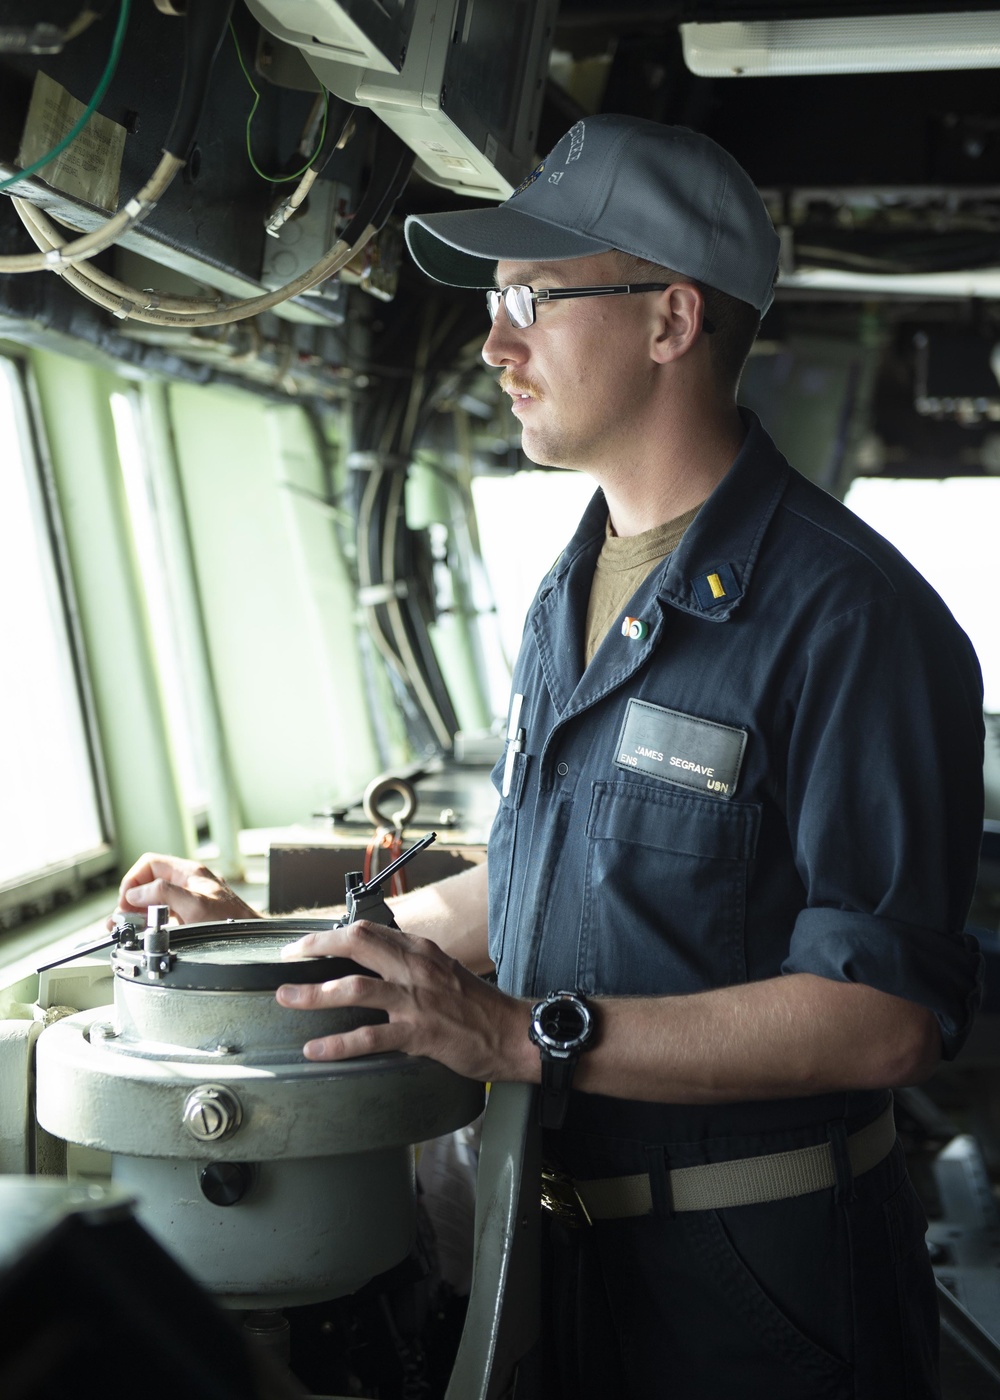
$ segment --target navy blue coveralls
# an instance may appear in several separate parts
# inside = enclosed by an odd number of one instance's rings
[[[584,670],[585,613],[608,510],[599,491],[531,606],[513,679],[524,746],[493,772],[501,800],[489,843],[490,949],[503,990],[526,997],[571,987],[595,996],[681,994],[801,972],[868,984],[932,1009],[949,1058],[965,1040],[978,996],[979,949],[963,928],[975,881],[982,816],[982,688],[973,648],[937,595],[892,547],[835,500],[794,472],[749,414],[745,447],[675,550],[629,600],[630,636],[615,625]],[[551,1332],[560,1357],[562,1398],[850,1397],[854,1400],[936,1395],[936,1309],[920,1211],[897,1146],[880,1166],[835,1188],[775,1203],[673,1215],[662,1197],[654,1214],[554,1235]],[[666,1169],[830,1142],[842,1163],[844,1138],[886,1107],[884,1090],[708,1107],[641,1103],[573,1092],[565,1128],[547,1140],[546,1153],[578,1179],[650,1171],[654,1187]]]

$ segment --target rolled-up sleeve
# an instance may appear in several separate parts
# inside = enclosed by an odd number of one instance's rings
[[[808,638],[788,699],[793,714],[784,793],[795,862],[806,889],[806,905],[796,919],[782,972],[804,972],[868,985],[928,1007],[938,1019],[946,1059],[955,1056],[967,1036],[980,995],[982,962],[977,940],[963,930],[975,884],[982,827],[982,689],[978,664],[969,642],[935,594],[918,587],[907,597],[891,590],[835,618]]]

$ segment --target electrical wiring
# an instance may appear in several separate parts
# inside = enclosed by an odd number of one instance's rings
[[[346,462],[355,482],[356,544],[354,552],[365,624],[365,639],[383,660],[394,687],[402,686],[401,705],[411,741],[419,752],[430,744],[439,751],[450,752],[459,723],[429,627],[434,604],[420,582],[428,577],[419,555],[420,533],[407,528],[403,506],[407,468],[443,390],[442,375],[450,374],[457,346],[469,345],[481,315],[475,308],[448,308],[425,296],[409,299],[404,283],[401,309],[369,349],[364,368],[381,381],[380,391],[356,405],[352,418],[351,453]],[[438,472],[460,494],[467,512],[470,508],[468,487],[434,462],[423,464]],[[484,373],[478,360],[473,372],[471,357],[467,375]],[[452,401],[461,389],[461,380],[447,394]]]
[[[107,63],[92,97],[80,117],[59,143],[46,154],[14,175],[0,182],[0,193],[38,171],[61,154],[79,136],[103,98],[116,70],[123,46],[132,0],[121,0],[118,21]]]
[[[375,591],[379,586],[372,564],[372,553],[377,554],[377,542],[383,533],[382,515],[375,516],[388,468],[376,459],[368,472],[357,514],[357,567],[362,600],[366,590]],[[367,622],[367,633],[381,656],[391,677],[397,684],[403,712],[413,722],[418,719],[426,720],[419,708],[412,683],[379,618],[379,606],[373,602],[362,602]],[[421,745],[435,741],[429,726],[417,741]]]
[[[357,556],[361,594],[369,620],[369,630],[380,653],[414,699],[438,749],[449,751],[458,722],[437,666],[424,629],[413,615],[417,602],[399,583],[400,523],[403,519],[403,495],[406,479],[405,456],[383,452],[374,455],[358,511]],[[397,394],[380,436],[384,447],[401,444],[409,415],[406,401],[413,402],[411,392],[404,397]],[[418,360],[430,339],[430,323],[426,321]]]
[[[126,295],[101,287],[90,271],[54,262],[47,265],[69,284],[120,320],[135,320],[148,325],[191,328],[228,324],[256,315],[306,290],[336,273],[360,251],[377,230],[369,225],[355,244],[345,244],[341,239],[318,263],[291,283],[270,293],[221,306],[217,300],[190,298],[192,311],[158,309],[153,305],[154,295],[129,287],[124,288]],[[64,241],[42,212],[34,208],[29,222],[22,210],[17,210],[38,247],[56,251]]]
[[[118,214],[114,215],[99,228],[67,244],[54,230],[47,249],[36,254],[14,255],[0,258],[0,273],[19,273],[58,270],[89,259],[109,247],[148,216],[185,163],[206,98],[210,74],[232,6],[232,0],[200,0],[186,11],[184,66],[177,106],[161,159],[149,180]]]
[[[151,178],[117,215],[113,216],[99,228],[68,244],[59,237],[45,253],[12,255],[0,257],[0,273],[25,273],[41,271],[55,271],[64,266],[87,260],[109,247],[151,212],[185,162],[173,155],[164,154]]]
[[[395,680],[402,686],[403,707],[413,739],[420,746],[432,745],[441,752],[450,751],[457,721],[422,619],[418,598],[408,581],[402,581],[398,572],[413,573],[400,551],[408,547],[409,535],[401,532],[406,474],[406,459],[381,452],[361,452],[349,464],[366,475],[357,512],[356,553],[359,594],[367,622],[367,632]],[[388,424],[369,422],[361,431],[361,438],[396,438],[405,412],[405,395],[394,394],[397,401],[388,411]]]
[[[386,468],[380,461],[373,464],[364,487],[357,517],[359,547],[357,553],[358,578],[362,601],[367,594],[371,595],[379,584],[372,569],[368,543],[372,538],[375,506],[381,489]],[[378,650],[404,683],[406,679],[400,658],[392,649],[378,625],[374,623],[371,629]],[[361,601],[363,607],[374,616],[376,604]]]
[[[378,621],[378,608],[384,605],[384,600],[374,602],[387,590],[380,577],[377,542],[384,534],[382,512],[376,513],[376,508],[380,503],[387,474],[391,470],[399,470],[403,464],[395,463],[388,467],[380,460],[376,460],[369,470],[357,516],[357,535],[358,539],[357,562],[361,601],[370,621],[370,633],[380,654],[406,690],[412,689],[401,658],[391,645],[391,640]]]
[[[442,712],[443,697],[435,697],[425,679],[424,670],[417,657],[402,603],[396,596],[386,604],[397,646],[418,696],[422,708],[438,739],[446,748],[450,747],[457,722],[453,716],[451,722]],[[414,360],[414,372],[399,433],[399,451],[408,458],[411,454],[421,402],[426,392],[427,370],[432,344],[432,312],[427,309]],[[389,584],[395,580],[398,524],[402,514],[402,496],[404,481],[391,483],[386,533],[383,540],[382,557],[382,576]]]
[[[286,285],[271,292],[221,305],[216,299],[190,298],[191,311],[156,309],[150,305],[152,298],[148,293],[129,288],[130,296],[120,296],[90,283],[85,291],[79,277],[71,276],[53,255],[65,242],[44,213],[33,207],[31,221],[24,224],[40,249],[46,244],[50,246],[39,255],[50,260],[45,265],[120,320],[133,319],[145,324],[189,328],[229,324],[256,315],[298,295],[334,275],[362,250],[384,222],[402,191],[412,167],[414,154],[387,128],[379,124],[374,161],[376,169],[383,164],[383,178],[377,181],[374,175],[356,213],[335,244],[317,263]],[[84,279],[88,275],[74,268]]]
[[[265,222],[265,231],[271,236],[276,237],[280,236],[280,230],[298,210],[304,202],[318,177],[318,172],[311,168],[305,174],[292,194],[275,208]]]
[[[90,264],[83,267],[69,266],[55,269],[67,283],[97,304],[113,312],[119,302],[133,302],[140,296],[147,298],[143,304],[146,309],[184,312],[191,303],[191,299],[151,291],[142,293]],[[12,197],[15,210],[29,232],[43,250],[52,246],[40,211],[28,201]],[[98,291],[107,295],[100,297],[90,294]]]
[[[422,711],[429,722],[439,744],[445,749],[450,749],[455,726],[450,726],[442,714],[438,703],[425,679],[424,670],[415,653],[402,608],[402,603],[396,592],[396,575],[395,560],[399,523],[403,516],[403,492],[405,488],[405,473],[397,472],[390,483],[385,533],[382,544],[382,577],[392,592],[385,605],[392,627],[393,636],[407,676],[417,695]]]
[[[427,368],[430,352],[432,308],[428,306],[417,345],[414,361],[414,369],[404,417],[400,431],[400,451],[408,457],[411,453],[420,405],[425,395],[427,375]]]
[[[254,96],[254,100],[247,118],[246,127],[246,147],[248,159],[253,170],[262,179],[272,184],[288,183],[299,178],[307,172],[319,156],[325,141],[329,111],[329,94],[325,95],[321,132],[314,152],[299,170],[282,176],[270,176],[264,173],[257,164],[252,151],[251,134],[251,126],[261,99],[261,93],[254,83],[244,59],[234,25],[230,19],[229,28],[241,70]]]
[[[430,617],[424,597],[414,580],[424,576],[412,553],[420,540],[406,528],[402,506],[406,463],[412,457],[441,390],[441,376],[451,367],[456,344],[470,341],[479,315],[474,309],[445,309],[422,298],[394,319],[371,352],[371,372],[385,379],[381,392],[367,401],[366,412],[356,414],[352,439],[358,455],[353,464],[366,475],[360,494],[355,554],[361,579],[372,586],[365,600],[367,631],[392,670],[394,681],[403,673],[407,698],[419,702],[419,732],[414,732],[414,718],[407,713],[411,736],[418,745],[426,742],[426,731],[438,749],[450,750],[458,721],[428,627]],[[462,485],[441,468],[441,475],[460,491]]]
[[[347,244],[341,239],[319,262],[292,282],[272,292],[220,307],[218,301],[191,299],[197,310],[191,312],[154,309],[150,295],[127,287],[133,298],[105,293],[100,299],[97,294],[90,296],[119,319],[133,319],[146,324],[189,328],[229,324],[261,313],[307,290],[333,275],[354,258],[378,230],[369,224],[355,244]],[[67,283],[83,290],[81,278],[89,283],[91,293],[97,291],[96,284],[78,269],[50,264],[51,270],[62,272]],[[35,227],[28,230],[34,236],[36,230],[48,240],[62,241],[49,223],[36,212]],[[81,274],[76,278],[65,275],[70,271]],[[206,304],[213,309],[204,311]]]
[[[265,222],[265,230],[270,236],[279,237],[281,229],[292,217],[304,203],[310,191],[336,150],[341,149],[350,138],[354,128],[355,107],[340,98],[332,99],[339,118],[334,117],[331,121],[331,94],[326,92],[326,117],[325,136],[318,149],[313,163],[305,173],[293,192],[276,206]]]

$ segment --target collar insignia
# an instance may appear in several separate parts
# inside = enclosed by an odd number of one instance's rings
[[[707,611],[735,601],[742,596],[742,592],[733,569],[729,564],[720,564],[715,570],[691,580],[692,586],[701,608]]]

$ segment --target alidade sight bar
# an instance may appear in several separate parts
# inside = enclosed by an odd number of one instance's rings
[[[431,832],[418,841],[377,875],[367,882],[362,879],[358,884],[351,884],[350,888],[355,895],[365,895],[373,892],[414,856],[435,841],[437,832]],[[352,880],[352,875],[348,875],[347,879]]]
[[[381,886],[409,860],[436,840],[436,832],[432,832],[416,842],[404,853],[366,883],[361,872],[349,872],[345,877],[347,913],[339,922],[341,926],[363,919],[393,927],[398,927],[391,911],[380,893]]]

